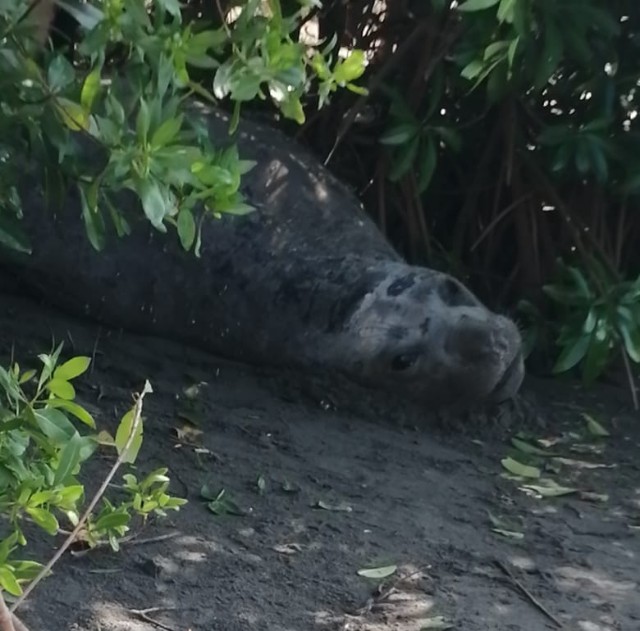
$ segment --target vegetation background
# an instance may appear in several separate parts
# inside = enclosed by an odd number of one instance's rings
[[[461,278],[491,306],[517,314],[536,367],[560,373],[578,368],[587,383],[619,364],[624,367],[637,408],[634,364],[640,363],[639,197],[640,187],[636,94],[640,80],[640,6],[631,0],[285,0],[102,0],[59,0],[48,42],[34,39],[34,24],[50,15],[51,0],[0,0],[0,245],[29,253],[29,235],[20,230],[22,174],[36,174],[53,205],[71,185],[80,191],[88,240],[102,250],[111,236],[126,238],[131,222],[145,217],[157,231],[175,230],[184,248],[198,255],[200,225],[225,213],[244,214],[252,211],[239,194],[242,177],[252,166],[239,155],[231,138],[210,140],[187,116],[188,103],[197,98],[232,112],[231,133],[241,115],[261,117],[295,137],[356,191],[378,225],[409,261],[443,269]],[[95,430],[93,419],[75,403],[72,380],[88,368],[88,358],[74,358],[58,366],[59,349],[40,357],[41,369],[24,371],[16,364],[0,372],[0,410],[5,429],[0,441],[0,505],[10,517],[11,534],[0,543],[0,586],[15,596],[43,567],[14,557],[26,540],[21,526],[26,519],[54,535],[60,511],[77,526],[85,493],[75,476],[97,445],[107,441],[126,462],[133,411],[123,422],[120,436],[79,435],[75,422]],[[142,478],[125,477],[125,500],[115,506],[106,501],[84,533],[88,546],[104,537],[115,548],[132,520],[182,504],[167,494],[164,469]],[[136,195],[138,215],[129,215],[113,201],[122,190]]]
[[[25,152],[25,127],[31,152],[41,147],[50,185],[62,175],[81,184],[89,236],[96,247],[103,247],[105,231],[113,224],[120,235],[127,234],[126,218],[110,204],[109,192],[126,187],[138,195],[146,215],[158,230],[175,224],[185,247],[197,249],[201,201],[210,214],[250,212],[237,194],[241,175],[250,167],[232,149],[217,151],[179,114],[183,99],[197,96],[234,113],[264,117],[310,147],[329,168],[354,187],[376,222],[409,261],[444,269],[462,279],[494,308],[516,310],[536,367],[561,372],[580,366],[587,383],[621,361],[632,384],[632,363],[640,361],[640,285],[636,282],[640,164],[637,157],[638,7],[629,0],[402,0],[386,3],[381,0],[214,0],[161,0],[147,5],[137,0],[61,2],[39,80],[16,91],[17,79],[36,72],[25,56],[21,65],[6,55],[2,60],[4,118],[1,132],[6,149]],[[106,169],[89,173],[73,133],[79,130],[105,149]],[[13,168],[5,160],[0,173],[6,200],[15,200]],[[5,241],[22,244],[6,210],[2,213]],[[16,10],[10,33],[19,38],[28,24]],[[97,88],[108,75],[114,82],[109,90]],[[64,128],[61,107],[75,123]],[[45,121],[44,133],[32,122],[36,115]]]

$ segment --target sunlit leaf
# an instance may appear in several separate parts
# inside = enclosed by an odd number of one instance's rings
[[[501,463],[504,468],[511,473],[517,476],[527,478],[540,478],[541,472],[539,468],[523,464],[511,458],[506,458],[501,460]]]

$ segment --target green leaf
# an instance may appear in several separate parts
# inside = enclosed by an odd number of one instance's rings
[[[514,19],[515,12],[515,8],[516,4],[523,0],[501,0],[500,3],[497,14],[498,21],[500,22],[513,23]]]
[[[87,187],[79,184],[78,188],[80,195],[82,210],[82,215],[87,235],[92,246],[97,251],[101,251],[106,245],[105,229],[103,218],[94,204],[90,206],[90,199],[91,195]]]
[[[73,131],[89,131],[89,126],[90,116],[81,105],[62,97],[57,97],[54,102],[55,109],[62,121],[64,125]]]
[[[192,246],[195,240],[196,234],[196,223],[192,213],[189,209],[185,208],[179,212],[177,220],[177,228],[182,247],[186,250],[189,250]]]
[[[188,42],[188,49],[191,54],[201,54],[206,52],[210,49],[219,49],[228,41],[227,32],[222,28],[214,30],[209,29],[192,35]]]
[[[511,442],[514,447],[520,451],[526,454],[542,456],[551,456],[554,454],[551,454],[545,450],[537,447],[520,439],[516,438],[512,438]]]
[[[417,136],[419,129],[416,124],[410,123],[402,123],[391,128],[385,132],[380,137],[379,142],[384,145],[402,145],[406,143]]]
[[[0,587],[9,593],[14,596],[19,596],[22,594],[22,590],[13,572],[6,565],[0,567]]]
[[[46,509],[33,507],[27,507],[25,511],[29,514],[36,524],[46,531],[50,535],[56,535],[59,529],[59,524],[55,516]]]
[[[64,379],[52,378],[46,385],[47,389],[58,398],[66,400],[73,400],[76,395],[73,385]]]
[[[150,178],[138,182],[137,189],[141,199],[145,215],[156,229],[162,232],[166,232],[166,228],[163,221],[168,212],[165,196],[161,190],[160,186],[157,181]]]
[[[143,423],[141,418],[135,431],[133,439],[128,450],[124,452],[126,445],[133,428],[135,408],[131,408],[122,418],[117,430],[115,438],[115,444],[119,455],[125,454],[122,462],[133,464],[136,459],[142,443],[143,435]]]
[[[606,322],[601,319],[599,319],[594,334],[591,335],[589,346],[582,365],[582,378],[584,383],[588,385],[591,384],[602,374],[606,367],[609,359],[612,340],[608,334],[608,328]]]
[[[337,63],[333,71],[333,79],[340,85],[344,85],[357,79],[365,72],[365,53],[361,50],[352,50],[346,59]]]
[[[98,93],[101,83],[101,69],[97,67],[89,73],[85,79],[81,92],[80,102],[85,111],[89,112]]]
[[[47,409],[34,410],[33,413],[35,421],[40,430],[46,436],[51,440],[54,446],[59,446],[67,444],[77,432],[74,426],[63,413],[56,409],[52,408],[45,408]]]
[[[636,322],[630,325],[625,321],[618,321],[617,328],[623,340],[625,350],[633,362],[640,363],[640,330]]]
[[[62,484],[72,475],[80,463],[81,459],[82,437],[76,432],[62,450],[59,461],[54,477],[54,484]]]
[[[531,490],[543,497],[557,497],[564,496],[576,493],[578,489],[559,485],[552,480],[540,480],[541,484],[537,485],[528,484],[522,486],[522,488]]]
[[[419,137],[415,137],[409,144],[401,146],[396,150],[392,164],[388,174],[389,179],[394,182],[400,180],[412,168],[420,143]]]
[[[102,516],[95,522],[94,527],[100,530],[110,530],[120,528],[128,525],[131,519],[129,515],[125,512],[112,512]]]
[[[141,98],[136,122],[136,129],[138,141],[142,144],[146,143],[150,125],[150,114],[149,107],[145,99]]]
[[[0,212],[0,244],[18,252],[29,254],[33,253],[28,237],[20,225],[19,220],[11,216],[6,213]]]
[[[76,76],[74,68],[64,55],[58,55],[50,62],[47,72],[47,80],[50,90],[54,93],[59,92],[74,82]]]
[[[357,573],[359,576],[372,579],[381,580],[386,578],[394,574],[397,570],[397,565],[388,565],[388,566],[369,568],[358,569]]]
[[[179,117],[166,119],[156,130],[152,136],[151,141],[151,146],[157,148],[170,144],[178,135],[182,127],[184,116],[182,115],[177,116]]]
[[[318,508],[324,510],[334,512],[352,512],[352,507],[347,504],[342,502],[335,504],[330,503],[320,500],[314,505],[314,508]]]
[[[53,378],[69,381],[85,373],[91,362],[91,358],[86,356],[78,356],[69,360],[56,368],[53,374]]]
[[[421,150],[418,160],[417,173],[417,189],[420,194],[424,193],[428,188],[433,176],[436,166],[437,159],[436,144],[433,137],[429,137]]]
[[[301,125],[305,123],[305,116],[302,104],[299,98],[295,97],[291,97],[283,100],[279,104],[279,109],[285,117]]]
[[[505,40],[494,42],[486,47],[483,54],[483,60],[485,61],[496,60],[493,58],[499,58],[501,59],[505,57],[505,50],[508,50],[511,41]]]
[[[237,505],[233,500],[228,497],[225,490],[223,489],[218,494],[215,499],[207,504],[207,508],[216,515],[223,515],[228,514],[238,516],[243,516],[244,512]]]
[[[508,538],[519,540],[524,540],[524,533],[516,531],[511,531],[506,529],[498,528],[492,528],[492,532],[494,532]]]
[[[74,416],[80,421],[93,429],[97,428],[96,427],[95,421],[90,413],[75,402],[62,399],[49,399],[46,404],[52,408],[62,408]]]
[[[548,18],[544,22],[543,36],[544,34],[544,47],[542,53],[539,58],[539,62],[534,83],[537,89],[542,88],[548,81],[555,71],[562,58],[564,50],[564,46],[560,30],[554,21]]]
[[[26,580],[30,581],[34,579],[44,567],[42,564],[34,561],[22,560],[20,561],[13,561],[13,563],[15,574],[18,580]]]
[[[255,211],[254,207],[249,205],[242,202],[238,202],[228,205],[218,205],[219,211],[228,214],[232,215],[243,216],[251,213]]]
[[[568,371],[579,363],[585,356],[590,344],[591,336],[582,335],[578,338],[573,340],[571,344],[567,344],[561,353],[553,368],[552,372],[555,374]]]
[[[484,10],[492,7],[498,4],[499,0],[468,0],[458,7],[458,11],[469,12],[474,12]]]
[[[70,3],[65,0],[56,0],[56,4],[73,17],[86,31],[90,31],[96,27],[101,22],[105,19],[105,14],[99,9],[93,5],[79,2]]]
[[[540,478],[541,472],[539,468],[523,464],[511,458],[505,458],[501,460],[502,467],[511,473],[517,476],[525,478]]]
[[[512,40],[509,46],[507,56],[509,69],[511,70],[513,66],[520,39],[519,36]]]
[[[593,436],[602,438],[605,437],[609,437],[610,433],[592,416],[586,413],[581,413],[582,416],[586,423],[588,432]]]
[[[245,70],[235,75],[232,75],[230,79],[230,88],[232,99],[239,102],[246,101],[250,101],[256,98],[260,90],[261,83],[263,82],[263,78],[246,68]]]
[[[176,18],[181,18],[181,6],[179,0],[157,0],[158,4],[163,7],[165,11],[171,15]]]
[[[467,80],[471,80],[479,76],[485,67],[485,63],[480,60],[473,60],[466,65],[461,71],[461,76]]]
[[[422,621],[421,624],[420,631],[447,631],[454,628],[454,624],[448,621],[442,616],[433,616]]]

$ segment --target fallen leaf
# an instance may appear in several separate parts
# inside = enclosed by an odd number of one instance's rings
[[[524,539],[524,534],[516,530],[516,524],[510,523],[506,520],[498,518],[489,511],[486,512],[493,526],[492,531],[507,537],[518,539]]]
[[[535,441],[544,448],[548,448],[556,445],[561,442],[561,438],[559,437],[550,437],[552,438],[538,439]]]
[[[390,565],[386,566],[373,568],[364,568],[357,571],[357,574],[362,577],[374,579],[383,579],[389,577],[397,571],[397,565]]]
[[[506,537],[515,539],[520,540],[524,539],[524,533],[496,528],[492,528],[492,531],[496,533]]]
[[[610,464],[600,463],[594,463],[582,460],[573,459],[564,457],[554,457],[554,461],[560,464],[573,467],[590,470],[601,469],[610,469],[617,468],[618,465],[615,463]]]
[[[554,454],[551,454],[545,450],[537,447],[529,443],[517,438],[512,438],[511,443],[515,448],[524,453],[533,455],[546,456],[550,456]]]
[[[610,433],[597,421],[592,416],[588,414],[583,412],[582,416],[585,420],[587,425],[587,429],[592,436],[599,437],[609,437]]]
[[[420,631],[429,631],[438,630],[442,631],[444,630],[453,629],[453,624],[445,619],[443,616],[436,616],[425,620],[422,622],[422,626],[420,627]]]
[[[183,393],[187,399],[193,400],[197,398],[200,394],[203,386],[207,386],[206,382],[200,382],[184,388]]]
[[[548,479],[543,479],[539,481],[542,483],[537,485],[529,484],[523,485],[522,488],[531,490],[543,497],[557,497],[564,496],[578,492],[576,488],[558,485],[555,481]]]
[[[285,479],[285,480],[282,485],[282,490],[287,493],[296,493],[300,491],[300,487],[296,485]]]
[[[189,443],[193,444],[199,442],[203,434],[203,431],[199,429],[193,424],[190,422],[184,424],[180,427],[175,427],[173,428],[177,438],[180,442]]]
[[[314,508],[318,508],[329,511],[338,512],[352,512],[352,507],[343,502],[336,504],[330,504],[320,500],[314,506]]]
[[[600,503],[606,503],[609,499],[609,494],[601,494],[593,492],[587,491],[580,491],[578,497],[585,501]]]
[[[302,545],[295,543],[287,543],[285,544],[281,544],[277,545],[272,548],[275,552],[282,554],[291,555],[302,552],[303,550]]]
[[[527,478],[540,478],[541,472],[539,468],[522,464],[512,458],[505,458],[501,460],[502,466],[511,473],[517,476]]]
[[[575,444],[570,446],[569,450],[574,453],[581,454],[586,454],[599,455],[603,453],[604,449],[603,444]]]

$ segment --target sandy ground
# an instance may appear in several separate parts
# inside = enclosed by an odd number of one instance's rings
[[[220,360],[174,344],[102,330],[21,299],[0,295],[0,359],[5,364],[12,351],[23,365],[50,348],[52,336],[65,342],[66,354],[96,354],[92,373],[79,381],[79,398],[94,412],[100,425],[111,429],[147,377],[155,390],[147,400],[145,441],[139,467],[143,472],[164,464],[170,466],[173,492],[190,500],[181,512],[147,526],[140,538],[172,535],[161,542],[128,544],[118,554],[102,548],[80,557],[67,556],[20,611],[32,631],[145,631],[157,628],[179,631],[298,631],[329,630],[360,631],[450,629],[469,631],[569,629],[579,631],[639,630],[640,626],[640,418],[629,411],[626,391],[603,387],[587,394],[571,383],[528,382],[523,398],[534,418],[535,437],[562,441],[550,449],[564,458],[544,458],[544,477],[579,490],[564,497],[542,498],[506,476],[500,460],[512,452],[509,442],[519,427],[495,433],[486,422],[463,433],[381,422],[380,404],[373,420],[365,408],[358,413],[328,407],[323,396],[296,395],[285,377]],[[192,417],[202,431],[200,453],[178,440],[175,429],[184,428],[184,388],[203,382]],[[215,516],[199,495],[203,483],[228,493],[243,514]],[[581,412],[595,414],[612,435],[602,441],[586,434]],[[358,576],[358,569],[396,565],[396,572],[382,582]],[[88,473],[94,484],[112,460],[99,457]],[[34,553],[44,560],[51,553],[52,541],[37,540]]]

